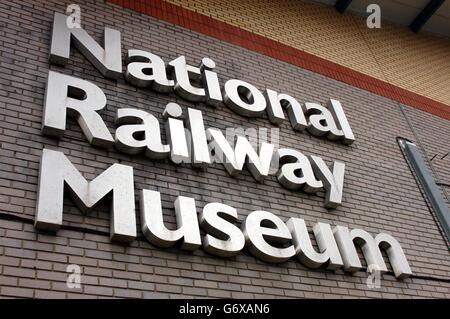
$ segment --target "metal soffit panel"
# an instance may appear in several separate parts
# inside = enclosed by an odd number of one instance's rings
[[[425,7],[426,7],[430,0],[354,0],[348,5],[346,11],[359,15],[367,15],[366,9],[369,4],[375,3],[381,6],[382,20],[405,26],[409,26]],[[443,37],[450,39],[450,0],[445,0],[440,6],[426,22],[420,30],[420,32]],[[308,2],[312,2],[319,3],[331,6],[335,6],[338,1],[334,0],[308,0]]]

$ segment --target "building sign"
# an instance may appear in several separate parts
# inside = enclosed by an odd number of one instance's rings
[[[45,96],[42,131],[46,135],[60,137],[65,134],[67,117],[76,119],[88,141],[94,146],[106,148],[113,146],[120,152],[133,155],[143,154],[151,160],[169,159],[175,164],[188,163],[194,167],[220,162],[230,175],[237,175],[246,167],[257,182],[274,173],[281,187],[310,193],[325,192],[324,207],[334,208],[341,204],[344,182],[345,164],[337,159],[329,167],[321,157],[314,155],[305,155],[295,149],[277,148],[274,144],[263,142],[257,148],[243,135],[230,142],[219,129],[205,126],[202,112],[193,108],[182,109],[177,103],[168,103],[162,113],[164,133],[156,116],[146,111],[124,107],[117,110],[115,118],[116,129],[113,137],[99,112],[107,105],[107,98],[99,86],[85,80],[49,70]],[[363,268],[355,245],[361,246],[367,265],[374,265],[383,273],[387,268],[380,249],[385,250],[396,277],[403,278],[412,274],[403,251],[396,239],[384,232],[374,236],[363,230],[318,223],[313,228],[319,251],[312,245],[304,219],[291,217],[286,223],[270,212],[261,210],[252,212],[243,220],[241,229],[236,224],[239,219],[237,210],[231,206],[216,202],[206,204],[201,212],[197,212],[195,199],[179,195],[174,204],[178,229],[172,231],[164,226],[160,192],[142,188],[139,197],[142,231],[149,242],[160,247],[170,247],[181,241],[181,248],[192,251],[202,246],[205,251],[213,255],[228,257],[235,255],[245,248],[265,262],[279,263],[295,257],[306,266],[313,268],[322,266],[332,269],[342,268],[351,272]],[[55,13],[50,50],[50,63],[65,65],[70,57],[70,48],[72,44],[107,78],[116,79],[123,75],[130,85],[162,93],[174,92],[184,100],[208,104],[211,112],[224,105],[244,117],[259,117],[266,112],[271,123],[277,125],[285,120],[284,109],[294,131],[304,131],[347,145],[353,144],[355,138],[340,102],[331,98],[327,106],[311,102],[299,103],[294,97],[268,89],[262,92],[251,84],[238,79],[230,79],[221,87],[215,69],[215,61],[204,57],[198,67],[187,64],[184,55],[167,62],[153,53],[132,49],[127,50],[126,71],[122,74],[121,37],[120,32],[109,28],[104,29],[104,46],[99,45],[84,29],[70,27],[64,14]],[[62,225],[64,192],[69,191],[78,207],[86,212],[111,192],[111,240],[129,242],[136,238],[137,231],[133,166],[114,164],[91,181],[87,181],[62,152],[44,149],[41,157],[38,197],[35,224],[35,228],[56,231]],[[162,143],[164,134],[168,143]],[[200,228],[206,233],[203,237]]]

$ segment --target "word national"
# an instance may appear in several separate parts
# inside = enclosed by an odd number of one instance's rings
[[[184,109],[176,103],[168,103],[162,111],[164,137],[157,117],[147,111],[125,107],[116,110],[114,137],[99,113],[107,104],[106,96],[99,86],[85,80],[49,70],[45,96],[42,129],[43,134],[60,137],[64,134],[68,116],[76,119],[88,141],[94,146],[107,148],[114,146],[118,151],[132,155],[143,154],[151,160],[170,159],[174,164],[187,163],[202,167],[215,162],[222,163],[228,173],[233,176],[238,174],[245,166],[256,181],[260,182],[273,173],[281,185],[288,189],[314,193],[324,190],[326,208],[335,208],[341,204],[344,181],[345,163],[335,160],[329,167],[320,156],[306,155],[291,148],[279,148],[275,145],[264,141],[257,145],[244,136],[238,136],[231,141],[217,128],[205,127],[202,112],[193,108]],[[250,212],[243,221],[239,223],[237,209],[221,203],[208,203],[198,214],[194,198],[179,196],[174,203],[177,229],[172,231],[164,226],[160,192],[143,188],[139,193],[142,232],[149,242],[159,247],[170,247],[180,243],[182,249],[193,251],[202,246],[206,252],[222,257],[232,257],[246,247],[256,257],[267,262],[280,263],[295,257],[306,266],[355,271],[363,268],[355,245],[360,246],[368,266],[373,265],[382,272],[388,271],[380,249],[385,250],[396,277],[403,278],[410,275],[411,271],[401,246],[391,235],[380,233],[374,237],[363,230],[317,223],[313,228],[318,250],[313,246],[304,219],[292,217],[286,222],[271,213],[263,210]],[[55,12],[51,40],[50,63],[67,65],[72,43],[107,78],[117,79],[122,75],[132,85],[162,93],[174,92],[185,100],[205,103],[213,109],[225,105],[235,112],[246,117],[260,117],[265,111],[272,124],[280,124],[285,118],[285,110],[294,131],[305,131],[349,146],[355,139],[339,100],[330,99],[326,107],[310,102],[301,104],[292,96],[267,89],[263,92],[246,82],[232,78],[220,86],[213,59],[203,58],[199,66],[188,65],[183,55],[166,64],[158,55],[135,49],[127,50],[126,71],[122,73],[122,52],[120,32],[109,28],[104,29],[104,46],[99,45],[84,29],[67,24],[67,16]],[[91,181],[87,181],[63,153],[55,150],[43,149],[40,168],[35,228],[57,231],[63,223],[63,200],[65,192],[71,193],[76,205],[84,212],[91,210],[98,202],[107,197],[111,202],[111,240],[130,242],[137,237],[135,194],[133,167],[115,163]]]

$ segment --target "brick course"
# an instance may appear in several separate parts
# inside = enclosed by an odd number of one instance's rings
[[[0,3],[0,55],[0,297],[131,297],[154,298],[199,297],[293,297],[386,297],[391,298],[450,297],[450,262],[448,246],[424,200],[396,142],[396,137],[401,136],[420,143],[428,155],[448,149],[450,144],[449,121],[404,105],[413,132],[400,108],[400,103],[296,66],[107,2],[90,0],[80,1],[83,28],[100,41],[105,25],[121,31],[123,53],[132,48],[153,52],[168,61],[180,55],[186,55],[188,63],[196,64],[206,55],[217,63],[216,70],[222,83],[229,78],[243,79],[262,89],[266,87],[294,96],[300,101],[325,102],[331,97],[341,101],[356,137],[355,143],[350,147],[294,131],[287,121],[280,126],[280,146],[320,156],[328,162],[339,159],[347,164],[342,206],[332,212],[323,208],[323,192],[319,196],[285,190],[272,175],[262,183],[256,183],[245,168],[237,177],[229,177],[220,163],[201,171],[186,165],[175,165],[167,161],[153,161],[143,156],[127,156],[112,148],[105,150],[90,146],[76,122],[70,119],[62,139],[47,138],[41,134],[44,89],[49,69],[89,80],[99,86],[107,95],[108,105],[101,113],[109,128],[114,131],[113,119],[118,107],[129,107],[147,110],[160,118],[167,102],[177,102],[183,107],[202,109],[207,127],[272,127],[266,118],[246,119],[223,107],[212,109],[201,103],[189,103],[172,94],[166,95],[133,87],[122,79],[115,81],[106,79],[74,48],[67,67],[50,66],[48,60],[51,26],[54,11],[63,12],[70,1],[50,1],[42,2],[14,0]],[[64,227],[55,235],[33,229],[39,160],[43,147],[64,152],[86,178],[92,179],[115,162],[133,166],[136,189],[146,188],[160,191],[168,224],[174,224],[173,202],[177,195],[194,196],[199,209],[212,200],[236,207],[241,221],[253,210],[266,209],[286,220],[290,217],[303,217],[310,228],[317,221],[366,229],[371,234],[389,232],[402,244],[414,275],[400,282],[390,273],[383,276],[381,289],[371,290],[366,287],[366,273],[362,271],[353,274],[306,268],[294,259],[281,265],[271,265],[258,260],[245,252],[228,259],[213,257],[200,250],[190,253],[175,248],[161,249],[151,245],[141,236],[128,246],[109,242],[109,215],[107,205],[101,205],[89,215],[83,215],[68,198],[64,207]],[[82,289],[68,289],[66,267],[72,262],[82,267]],[[448,158],[432,164],[440,181],[450,180]]]

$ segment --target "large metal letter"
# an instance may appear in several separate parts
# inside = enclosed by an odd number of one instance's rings
[[[163,116],[166,120],[165,129],[167,140],[170,146],[170,157],[173,163],[183,163],[190,163],[190,158],[188,140],[188,136],[187,136],[183,121],[184,120],[175,118],[183,118],[184,116],[181,107],[177,104],[172,102],[167,104],[165,109],[163,112]]]
[[[62,152],[43,149],[40,167],[38,196],[35,223],[35,228],[55,231],[59,229],[62,224],[63,216],[63,203],[64,185],[68,186],[75,203],[84,213],[92,209],[94,205],[107,195],[112,192],[111,217],[111,224],[110,228],[111,240],[130,242],[136,238],[136,224],[134,191],[133,168],[126,165],[114,164],[89,183]]]
[[[188,108],[188,117],[187,126],[191,133],[192,150],[191,154],[192,160],[193,165],[202,165],[211,163],[211,159],[210,159],[208,143],[204,126],[202,112],[199,110]]]
[[[206,132],[208,140],[210,140],[210,146],[220,150],[225,157],[222,162],[227,171],[231,175],[235,175],[242,170],[245,161],[250,172],[255,179],[255,180],[260,181],[266,176],[268,176],[273,154],[274,147],[271,143],[262,142],[260,148],[258,155],[251,144],[248,139],[242,136],[238,136],[236,140],[235,149],[232,148],[223,134],[219,129],[209,128]]]
[[[330,99],[328,103],[327,108],[333,112],[334,118],[336,122],[336,123],[342,131],[343,132],[343,136],[341,137],[342,141],[342,143],[346,145],[350,145],[354,142],[355,138],[352,131],[341,104],[338,100]]]
[[[316,180],[312,167],[307,157],[300,152],[290,149],[279,149],[278,151],[280,163],[283,163],[277,174],[278,181],[287,189],[296,190],[301,189],[308,193],[314,193],[322,189],[323,184],[320,180]]]
[[[326,135],[328,139],[333,140],[337,140],[345,134],[340,130],[338,128],[333,115],[327,108],[315,103],[305,103],[306,112],[309,117],[308,119],[309,123],[307,129],[310,133],[316,136],[321,136]]]
[[[280,263],[285,261],[295,255],[294,245],[288,244],[292,237],[287,226],[280,218],[269,212],[263,211],[254,211],[248,215],[243,224],[243,230],[246,242],[246,244],[253,255],[267,262],[276,263]],[[278,244],[278,247],[268,243],[268,241]],[[289,245],[286,247],[281,247],[285,244]]]
[[[307,122],[302,108],[300,104],[296,99],[289,95],[285,94],[279,94],[273,90],[267,89],[265,94],[269,103],[269,107],[267,109],[268,116],[270,121],[275,124],[280,124],[284,120],[284,116],[283,107],[287,110],[290,122],[294,130],[303,131],[307,126]]]
[[[334,161],[330,171],[330,169],[323,160],[323,159],[317,156],[310,155],[309,157],[315,174],[322,182],[326,191],[325,200],[325,207],[331,208],[335,208],[342,203],[342,198],[344,178],[345,167],[345,163],[338,161]]]
[[[120,32],[109,28],[105,28],[104,35],[104,50],[83,28],[69,28],[66,23],[68,16],[55,12],[54,17],[50,53],[50,62],[61,65],[65,65],[69,61],[71,38],[75,45],[82,54],[106,77],[116,79],[120,77],[122,73],[121,42]]]
[[[197,102],[206,100],[205,94],[206,96],[205,89],[198,87],[193,86],[191,82],[191,77],[198,82],[202,82],[200,68],[196,67],[186,64],[186,60],[184,56],[181,56],[169,62],[169,65],[173,67],[172,77],[174,78],[175,82],[174,90],[176,94],[185,99],[189,101]]]
[[[208,234],[202,238],[205,251],[218,256],[225,257],[235,256],[245,245],[245,238],[241,231],[237,226],[233,224],[237,219],[237,211],[233,207],[219,203],[209,203],[203,208],[203,212],[200,216],[200,224],[202,227]]]
[[[169,230],[164,225],[160,193],[152,190],[143,189],[140,197],[142,230],[146,238],[154,245],[165,248],[175,245],[177,241],[182,240],[182,244],[181,248],[187,250],[196,250],[201,244],[201,240],[195,203],[193,198],[178,196],[175,202],[175,209],[177,226],[177,230]]]
[[[377,246],[385,250],[396,277],[400,279],[406,278],[412,275],[412,272],[410,268],[407,260],[403,250],[397,240],[390,235],[383,233],[379,233],[375,238]]]
[[[215,107],[222,103],[223,100],[219,82],[218,77],[216,73],[212,71],[216,66],[214,61],[206,57],[203,58],[200,66],[200,70],[202,75],[202,82],[205,89],[206,97],[206,102],[207,104]]]
[[[42,129],[44,134],[60,137],[64,133],[66,126],[66,117],[67,115],[76,119],[88,140],[91,144],[96,146],[107,147],[113,144],[114,140],[102,118],[97,112],[105,107],[106,103],[106,97],[101,89],[97,86],[87,81],[52,71],[49,71],[44,106],[44,117]]]
[[[316,239],[319,250],[319,252],[316,251],[312,245],[304,219],[294,218],[290,218],[287,223],[287,225],[291,232],[298,259],[306,266],[312,268],[316,268],[326,264],[328,269],[337,269],[343,266],[343,262],[331,228],[329,224],[319,222],[312,228]]]
[[[173,80],[168,80],[166,72],[166,66],[163,60],[158,56],[145,51],[132,49],[128,50],[127,65],[127,69],[125,75],[126,80],[132,84],[139,87],[150,87],[156,91],[164,93],[170,92],[173,90],[174,82]]]
[[[263,94],[254,86],[244,81],[234,79],[230,79],[225,83],[223,97],[224,95],[224,103],[231,109],[235,112],[243,116],[252,117],[256,117],[261,115],[264,111],[266,107],[266,101]],[[242,97],[246,98],[244,101]]]
[[[412,273],[400,244],[390,235],[382,233],[377,235],[374,239],[370,234],[363,230],[354,228],[351,232],[347,227],[341,226],[336,226],[333,231],[344,262],[344,270],[353,272],[359,270],[362,266],[355,248],[355,244],[361,247],[363,254],[368,266],[375,264],[380,272],[386,272],[387,268],[384,262],[383,257],[379,248],[385,249],[394,272],[396,278],[405,278],[411,275]]]
[[[344,226],[334,226],[333,233],[337,243],[343,260],[344,266],[344,270],[349,272],[353,272],[357,271],[362,268],[362,265],[357,252],[354,245],[352,237],[348,228]],[[384,262],[381,255],[381,261],[385,268]],[[377,267],[378,265],[378,260],[377,261]]]
[[[117,112],[115,122],[121,126],[117,128],[115,137],[116,143],[116,148],[125,153],[132,154],[137,154],[145,150],[145,155],[150,158],[155,159],[159,159],[166,158],[170,152],[170,146],[162,143],[159,123],[156,117],[151,114],[141,110],[127,108],[117,109]],[[141,138],[137,139],[135,135],[138,133],[142,134]]]

